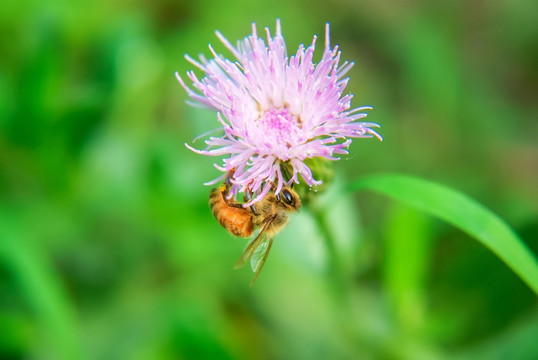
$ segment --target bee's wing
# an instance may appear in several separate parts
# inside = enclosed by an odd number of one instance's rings
[[[273,241],[273,237],[265,236],[257,250],[254,253],[251,259],[251,267],[255,274],[250,284],[251,287],[258,277],[264,265],[270,251]]]
[[[261,229],[255,238],[249,243],[247,245],[245,249],[240,257],[237,261],[234,267],[236,269],[241,267],[245,265],[253,256],[256,250],[262,243],[266,242],[264,234],[270,225],[276,217],[276,214],[267,218],[264,223]],[[259,269],[257,270],[252,269],[255,271],[259,271]]]
[[[255,250],[251,257],[250,262],[251,268],[254,273],[258,270],[263,259],[263,258],[267,252],[270,239],[267,235],[265,235],[258,246]]]

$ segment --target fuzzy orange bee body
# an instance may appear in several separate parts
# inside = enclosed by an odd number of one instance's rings
[[[236,263],[235,268],[241,267],[251,260],[252,267],[255,274],[251,284],[256,280],[265,262],[271,248],[274,235],[284,228],[288,221],[290,213],[297,211],[301,205],[300,198],[292,188],[283,187],[279,194],[269,193],[262,200],[255,204],[247,207],[227,199],[228,192],[233,172],[231,172],[226,179],[225,185],[218,189],[212,189],[209,198],[209,204],[214,216],[223,227],[231,234],[243,238],[250,237],[253,233],[255,228],[260,228],[259,232],[247,245],[243,253]],[[255,256],[258,249],[261,256]]]
[[[234,207],[227,205],[221,190],[215,188],[210,192],[209,204],[214,216],[223,227],[234,236],[246,238],[251,236],[254,230],[254,225],[252,219],[252,215],[249,209]]]

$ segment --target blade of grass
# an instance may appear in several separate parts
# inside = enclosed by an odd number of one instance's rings
[[[350,190],[370,190],[403,202],[420,210],[444,220],[462,230],[476,239],[492,251],[501,259],[538,295],[538,263],[535,257],[525,244],[500,217],[472,199],[461,193],[441,185],[414,177],[398,174],[380,174],[357,180],[351,184]]]
[[[51,346],[56,358],[63,359],[81,359],[85,358],[82,353],[76,327],[73,307],[60,283],[58,276],[45,255],[25,230],[21,220],[12,214],[0,210],[0,259],[12,275],[25,299],[34,311],[40,325],[40,331]]]
[[[387,215],[386,227],[383,232],[385,241],[383,263],[384,282],[391,302],[395,310],[399,326],[405,335],[413,335],[422,325],[424,319],[425,303],[424,295],[429,264],[429,258],[431,241],[429,236],[428,219],[426,215],[410,207],[400,203],[394,203]]]

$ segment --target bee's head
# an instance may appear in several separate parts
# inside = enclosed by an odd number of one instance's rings
[[[279,194],[275,195],[278,201],[279,200],[280,201],[282,205],[288,209],[288,210],[293,211],[297,210],[301,205],[300,199],[296,192],[290,188],[288,188],[284,187]]]

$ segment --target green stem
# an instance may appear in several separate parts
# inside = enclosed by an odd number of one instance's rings
[[[342,261],[341,257],[339,253],[335,237],[331,229],[331,225],[324,207],[314,200],[310,205],[309,208],[318,228],[319,233],[322,237],[326,248],[327,258],[327,265],[328,285],[331,291],[334,309],[335,320],[339,327],[342,340],[349,344],[349,348],[354,348],[358,351],[373,353],[378,347],[370,342],[358,329],[350,319],[356,317],[353,300],[349,270]]]
[[[344,267],[340,259],[336,245],[336,242],[331,230],[329,224],[326,214],[321,206],[315,206],[318,204],[312,204],[310,209],[324,242],[328,256],[328,264],[327,268],[328,275],[331,280],[331,282],[335,295],[342,296],[346,294],[348,289],[348,281]]]

